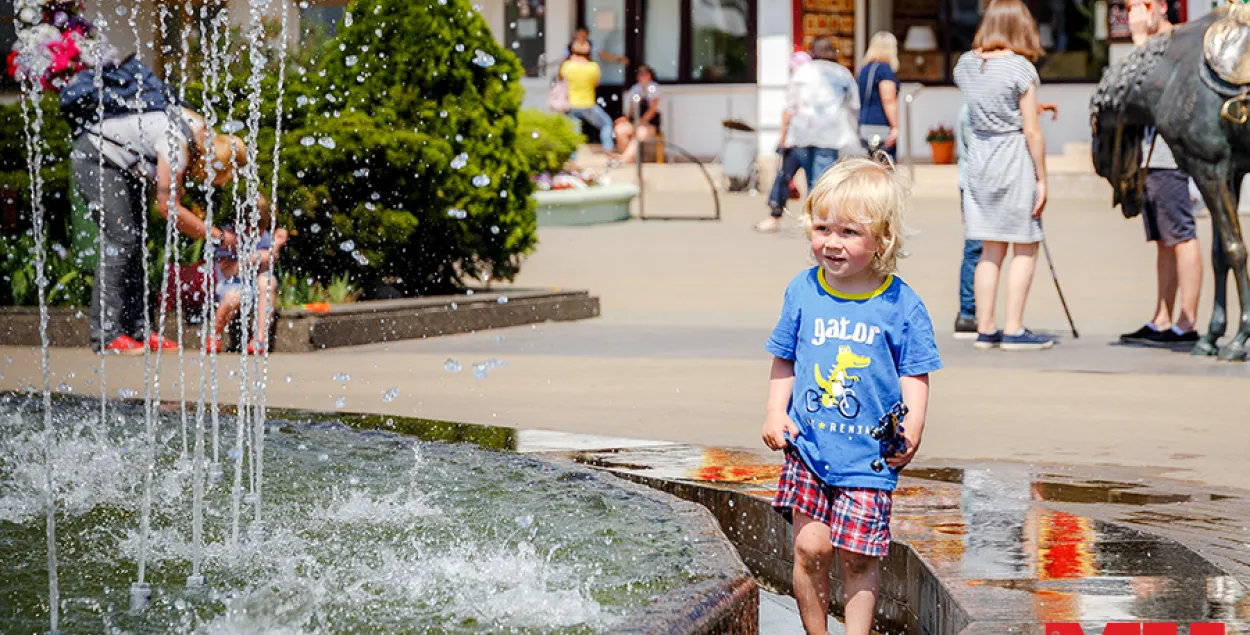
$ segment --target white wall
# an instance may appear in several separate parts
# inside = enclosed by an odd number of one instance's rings
[[[782,111],[789,72],[788,66],[793,49],[793,40],[791,34],[793,24],[790,0],[759,0],[757,15],[757,119],[747,121],[755,126],[759,132],[758,144],[761,155],[771,153],[778,143]]]
[[[1048,113],[1041,118],[1041,126],[1045,137],[1047,154],[1060,154],[1064,152],[1064,145],[1068,143],[1089,143],[1092,132],[1089,125],[1089,101],[1095,88],[1095,84],[1042,84],[1039,92],[1039,101],[1053,103],[1058,106],[1059,118],[1053,122]],[[956,87],[934,86],[925,88],[917,94],[911,109],[911,123],[910,138],[914,155],[920,160],[929,161],[930,152],[925,140],[928,129],[940,124],[952,129],[956,125],[962,97]],[[900,154],[907,151],[906,145],[900,145]],[[907,125],[905,116],[903,126]],[[909,89],[905,84],[904,91]]]

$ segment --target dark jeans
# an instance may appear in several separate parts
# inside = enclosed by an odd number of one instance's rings
[[[782,215],[789,197],[789,183],[799,169],[799,163],[797,154],[793,148],[783,148],[781,155],[781,163],[771,189],[768,199],[768,203],[772,216],[778,218]]]
[[[96,247],[100,249],[91,298],[91,343],[98,351],[121,335],[129,335],[142,342],[146,336],[143,330],[145,316],[142,261],[141,229],[153,189],[150,185],[145,193],[140,179],[106,161],[103,165],[103,189],[99,187],[100,164],[98,152],[84,134],[76,139],[71,156],[75,181],[92,214],[101,214],[103,222],[103,244]]]
[[[975,269],[982,252],[982,243],[978,240],[964,240],[963,256],[960,271],[960,317],[976,318],[976,307],[974,289],[974,281]]]
[[[974,281],[975,269],[982,252],[982,242],[978,240],[971,240],[965,239],[964,243],[963,254],[960,271],[959,295],[960,299],[960,317],[976,318],[976,309],[974,289]],[[961,188],[960,195],[962,217],[962,205],[963,191]]]
[[[795,155],[798,167],[802,169],[806,175],[808,192],[810,192],[818,179],[824,172],[837,161],[838,153],[837,149],[805,146],[792,148],[791,152]]]

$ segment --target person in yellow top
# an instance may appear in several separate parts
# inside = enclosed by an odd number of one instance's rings
[[[614,154],[614,138],[613,121],[603,108],[597,104],[595,91],[599,83],[601,74],[599,65],[589,58],[591,46],[588,41],[574,41],[570,46],[570,56],[560,65],[559,75],[567,82],[569,110],[567,114],[599,129],[600,142],[605,153]]]

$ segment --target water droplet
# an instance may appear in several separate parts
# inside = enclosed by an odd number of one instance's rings
[[[57,386],[56,390],[59,392],[72,392],[72,390],[68,384],[62,382]]]
[[[353,251],[351,255],[356,262],[362,266],[367,266],[370,262],[364,254],[359,251]]]
[[[534,520],[533,516],[529,515],[522,515],[514,518],[514,521],[517,526],[523,528],[527,528],[534,524]]]
[[[340,383],[347,382],[351,380],[351,376],[346,373],[338,373],[333,376],[333,380]]]
[[[349,239],[340,243],[339,247],[342,251],[347,252],[354,250],[356,246],[353,240]]]
[[[399,395],[400,389],[397,387],[392,387],[384,392],[382,396],[382,400],[388,403],[393,402],[395,398]]]
[[[110,245],[111,246],[106,247],[105,252],[107,256],[114,257],[120,254],[119,250],[115,247]]]
[[[353,22],[353,17],[352,13],[348,12],[344,16],[344,27],[348,27],[352,26]]]
[[[332,138],[328,137],[323,137],[318,140],[318,144],[325,148],[330,149],[336,149],[336,142]]]
[[[540,135],[539,132],[535,131],[531,133],[531,137],[535,139],[539,138]]]
[[[136,394],[136,391],[126,388],[122,388],[117,391],[120,398],[127,399],[133,398]]]
[[[288,375],[284,376],[284,381],[287,383],[291,383],[293,380],[292,376]]]
[[[313,234],[318,233],[321,231],[321,227],[319,224],[315,223],[310,226],[310,232],[315,233]]]
[[[459,170],[463,168],[467,165],[468,157],[467,153],[460,153],[451,161],[450,166],[454,169]]]
[[[448,358],[444,364],[444,368],[446,371],[456,373],[461,372],[462,368],[461,363],[454,359]]]
[[[484,174],[479,174],[472,179],[472,184],[477,187],[485,187],[491,183],[490,177]]]
[[[479,49],[476,49],[473,61],[474,64],[484,68],[492,66],[495,64],[495,58],[491,55]]]
[[[454,47],[454,49],[458,52],[462,52],[466,49],[463,43],[457,43]],[[440,2],[440,4],[445,4],[445,2]]]
[[[448,215],[449,217],[461,220],[467,218],[468,213],[464,210],[456,208],[448,209]]]
[[[329,460],[329,458],[328,454],[323,453],[318,456],[318,460],[323,462]]]
[[[339,397],[334,403],[334,407],[337,409],[341,409],[345,407],[346,403],[345,397]]]
[[[346,66],[351,67],[355,66],[358,62],[358,57],[354,55],[350,55],[345,58],[345,62]]]
[[[497,303],[502,305],[503,304],[507,304],[509,300],[507,296],[501,296],[497,299]]]
[[[239,461],[242,457],[242,450],[236,447],[229,450],[227,454],[228,459],[235,461]]]
[[[308,147],[313,145],[316,143],[316,139],[311,136],[304,136],[300,142],[302,146]]]

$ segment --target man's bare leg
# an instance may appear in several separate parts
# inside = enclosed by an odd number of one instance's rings
[[[1157,292],[1156,313],[1151,322],[1158,331],[1165,331],[1172,326],[1172,318],[1178,286],[1177,273],[1177,262],[1175,248],[1166,246],[1160,241],[1156,241],[1157,255],[1156,261],[1157,279]]]
[[[1191,239],[1176,245],[1173,249],[1175,253],[1175,269],[1180,295],[1180,312],[1175,322],[1176,327],[1184,332],[1195,331],[1203,274],[1203,264],[1201,248],[1198,239]]]
[[[808,635],[828,635],[828,612],[830,600],[830,571],[833,555],[830,527],[796,511],[794,515],[794,566],[793,570],[794,592],[803,626]]]

